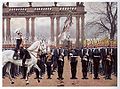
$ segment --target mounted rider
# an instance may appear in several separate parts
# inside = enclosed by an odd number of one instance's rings
[[[13,56],[13,59],[18,60],[16,59],[20,59],[20,45],[23,44],[23,40],[21,30],[20,32],[20,27],[18,30],[17,28],[15,32],[16,36],[16,41],[15,52]]]
[[[17,33],[16,40],[16,44],[15,53],[13,57],[13,58],[17,60],[18,58],[18,60],[21,59],[22,59],[22,65],[25,66],[25,63],[26,59],[30,59],[31,57],[29,53],[24,46],[25,46],[24,43],[22,36],[22,33],[19,28],[17,31],[16,29],[16,35]]]

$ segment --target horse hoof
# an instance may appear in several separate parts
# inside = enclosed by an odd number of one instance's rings
[[[41,80],[38,80],[38,84],[40,81]]]
[[[14,82],[11,82],[11,84],[14,84]]]
[[[27,81],[26,84],[27,86],[29,83],[29,81]]]
[[[27,86],[29,83],[26,83]]]

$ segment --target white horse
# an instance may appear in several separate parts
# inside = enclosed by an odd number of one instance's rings
[[[25,63],[27,66],[26,79],[25,77],[26,81],[26,85],[29,84],[28,78],[28,74],[31,68],[34,67],[38,69],[39,73],[40,73],[41,70],[40,69],[37,64],[37,55],[38,49],[39,49],[44,52],[47,52],[45,51],[46,49],[45,45],[43,46],[42,47],[42,42],[41,41],[37,41],[35,42],[28,48],[27,49],[30,54],[31,58],[30,59],[26,59],[26,62]],[[15,60],[13,59],[14,51],[12,50],[6,50],[2,52],[2,60],[3,58],[2,62],[3,68],[5,64],[8,63],[6,72],[8,73],[11,84],[14,84],[14,82],[11,76],[10,71],[11,67],[11,63],[13,63],[19,66],[22,66],[22,60]],[[39,78],[38,77],[38,82],[40,82]]]

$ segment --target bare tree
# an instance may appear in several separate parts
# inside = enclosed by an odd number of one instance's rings
[[[94,10],[94,12],[93,13],[97,15],[98,16],[100,16],[98,18],[93,20],[89,22],[87,22],[86,27],[89,28],[89,29],[95,27],[98,31],[99,29],[99,33],[101,33],[108,32],[110,37],[109,36],[110,40],[113,40],[115,36],[115,35],[117,32],[117,2],[103,2],[105,3],[100,3],[104,5],[105,5],[105,9],[104,10],[102,9],[101,11],[101,8],[96,8],[99,10]]]

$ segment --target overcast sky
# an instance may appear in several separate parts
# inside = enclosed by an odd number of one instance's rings
[[[48,17],[39,17],[38,19],[38,16],[35,20],[35,31],[37,35],[37,36],[41,36],[41,35],[47,38],[47,39],[50,38],[50,18]],[[92,13],[94,11],[99,8],[103,9],[104,11],[104,6],[102,5],[98,2],[88,2],[84,3],[85,7],[85,11],[87,11],[87,14],[85,16],[85,23],[97,17],[97,16]],[[15,29],[20,28],[22,28],[23,33],[26,28],[25,19],[26,18],[12,18],[11,21],[11,28],[13,36],[15,34],[13,33]],[[71,36],[71,38],[75,38],[76,32],[76,21],[74,16],[73,18],[73,24],[71,28],[70,27],[70,32],[69,32]],[[12,2],[11,1],[10,6],[14,7],[18,6],[16,7],[23,7],[21,6],[27,7],[28,5],[28,3],[26,2]],[[52,2],[33,2],[33,6],[51,6],[55,4]],[[65,5],[69,6],[67,5],[71,6],[75,6],[77,4],[74,2],[58,2],[57,5],[60,6],[67,6]],[[93,33],[95,33],[95,30],[94,29],[90,29],[88,30],[90,31],[86,30],[85,31],[86,38],[91,38],[93,37]],[[60,30],[62,30],[64,22],[66,19],[66,17],[62,17],[60,20]],[[56,26],[55,27],[54,29],[56,30]],[[54,24],[56,25],[56,23]]]

